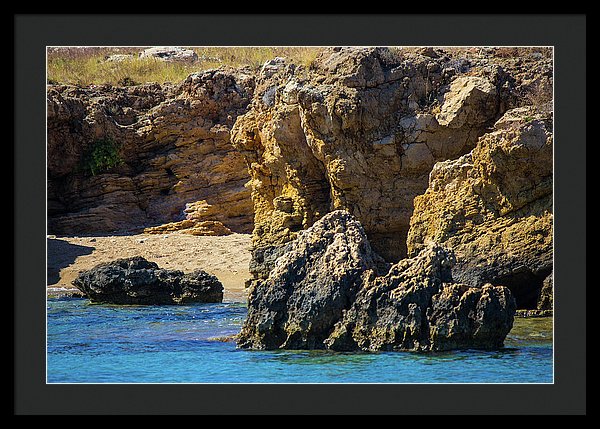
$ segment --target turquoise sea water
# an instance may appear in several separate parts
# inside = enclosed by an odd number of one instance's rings
[[[552,318],[515,319],[515,326],[507,338],[504,349],[492,352],[471,350],[429,354],[401,352],[387,353],[337,353],[321,351],[252,351],[236,349],[236,343],[222,339],[238,333],[246,314],[246,305],[241,303],[201,304],[182,306],[125,306],[91,305],[88,300],[72,298],[49,298],[47,306],[47,383],[553,383]]]

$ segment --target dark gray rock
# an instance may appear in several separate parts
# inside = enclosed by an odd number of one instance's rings
[[[290,249],[276,260],[268,278],[256,281],[250,291],[248,316],[237,339],[239,347],[258,349],[328,349],[340,351],[370,350],[403,350],[432,351],[465,348],[493,349],[501,347],[506,336],[512,327],[516,305],[507,287],[488,285],[478,288],[452,282],[452,270],[455,260],[453,253],[437,245],[428,246],[415,258],[403,260],[389,267],[372,250],[360,223],[345,211],[335,211],[326,215],[288,244]]]
[[[343,351],[360,349],[373,351],[392,350],[436,351],[467,348],[494,349],[502,347],[504,339],[512,327],[516,306],[509,290],[502,286],[486,285],[480,289],[461,284],[453,283],[451,270],[455,262],[453,254],[440,246],[433,245],[423,250],[417,257],[404,260],[393,266],[387,275],[377,278],[370,284],[360,290],[353,305],[326,341],[327,348]]]
[[[86,295],[92,302],[131,305],[147,304],[151,305],[164,304],[182,304],[194,302],[221,302],[223,297],[223,287],[221,283],[216,277],[201,270],[188,273],[176,270],[168,270],[159,268],[157,264],[138,256],[100,264],[93,268],[82,273],[73,281],[74,285]]]
[[[283,245],[269,245],[256,247],[252,249],[252,257],[249,264],[249,271],[258,279],[266,279],[273,268],[276,260],[285,253],[287,252],[289,246]]]
[[[343,211],[334,211],[324,217],[310,228],[299,233],[299,238],[291,243],[289,250],[277,259],[267,279],[256,281],[250,291],[247,317],[238,339],[238,345],[243,348],[268,349],[286,348],[291,349],[321,349],[325,347],[323,342],[341,317],[344,310],[350,307],[361,284],[361,276],[376,266],[375,258],[362,227],[351,215]]]

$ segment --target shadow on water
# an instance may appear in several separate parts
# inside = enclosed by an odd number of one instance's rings
[[[50,285],[57,283],[60,279],[60,271],[65,268],[74,263],[75,259],[80,256],[91,254],[95,249],[95,247],[72,244],[64,240],[53,238],[47,238],[47,284]]]

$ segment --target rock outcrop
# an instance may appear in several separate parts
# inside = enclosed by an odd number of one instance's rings
[[[142,232],[150,234],[163,234],[173,232],[181,232],[187,234],[199,236],[223,236],[232,234],[232,231],[220,222],[216,221],[198,221],[186,219],[186,220],[164,224],[159,226],[145,228]]]
[[[93,303],[104,303],[126,305],[136,305],[149,304],[153,305],[170,304],[182,304],[198,302],[221,303],[223,296],[223,287],[221,283],[215,276],[199,270],[187,274],[177,270],[160,269],[156,263],[148,261],[141,257],[133,257],[100,264],[95,267],[80,274],[72,283]]]
[[[505,337],[512,327],[516,305],[509,290],[502,286],[486,285],[480,289],[452,282],[453,254],[442,247],[433,245],[424,250],[415,258],[403,260],[394,265],[387,264],[372,250],[364,230],[358,221],[345,211],[335,211],[326,215],[286,245],[286,252],[275,261],[273,269],[265,280],[256,280],[250,292],[247,318],[237,339],[239,347],[258,349],[327,349],[343,351],[366,350],[399,350],[432,351],[466,348],[491,349],[501,347]]]
[[[140,58],[152,58],[163,61],[172,62],[192,63],[198,60],[198,55],[192,50],[179,47],[153,47],[143,50],[140,54]]]
[[[548,311],[553,310],[553,301],[554,303],[553,294],[553,272],[543,281],[542,285],[537,302],[537,310]]]
[[[244,186],[249,179],[244,158],[230,145],[230,130],[237,117],[246,112],[253,93],[254,79],[250,71],[221,68],[193,74],[179,84],[150,84],[121,87],[106,85],[81,88],[70,86],[49,85],[47,92],[48,233],[63,235],[123,231],[188,220],[195,224],[207,221],[217,222],[234,232],[250,232],[253,227],[253,208],[249,190]]]
[[[446,347],[423,332],[377,343],[366,326],[379,333],[382,325],[368,325],[359,311],[351,310],[366,282],[381,292],[396,280],[384,277],[390,263],[414,262],[431,246],[441,245],[456,257],[452,281],[434,276],[424,280],[421,293],[427,300],[441,294],[444,302],[460,303],[462,299],[502,302],[501,309],[510,308],[505,290],[486,284],[508,286],[520,309],[549,308],[551,286],[541,287],[552,270],[552,50],[488,48],[463,49],[327,48],[307,67],[294,65],[279,57],[265,63],[259,73],[224,68],[193,74],[180,84],[77,88],[51,85],[48,90],[48,232],[62,234],[138,229],[150,233],[182,231],[203,236],[253,231],[253,249],[251,264],[254,307],[264,305],[275,319],[289,297],[299,311],[306,311],[292,284],[307,288],[336,309],[310,322],[309,332],[321,332],[305,340],[294,326],[280,327],[271,344],[349,348],[395,348],[433,349]],[[347,255],[356,265],[344,270],[343,279],[328,279],[314,270],[308,278],[318,278],[327,291],[318,291],[279,266],[299,266],[303,258],[292,252],[302,235],[328,213],[345,210],[362,225],[368,252],[360,239]],[[246,332],[246,343],[260,348],[262,331]],[[470,326],[492,323],[477,312],[469,314]],[[265,283],[276,278],[278,286],[269,293]],[[377,320],[399,321],[401,317],[391,313]],[[344,324],[339,311],[355,316]],[[428,329],[439,323],[426,315]],[[322,240],[323,251],[327,253],[329,237]],[[263,326],[279,326],[277,321],[264,321]],[[453,315],[463,314],[451,305]],[[426,310],[438,314],[429,303]],[[360,335],[352,326],[362,326]]]
[[[456,159],[437,163],[430,174],[428,189],[423,195],[416,197],[407,240],[409,255],[415,256],[431,242],[439,243],[453,250],[456,256],[455,279],[475,287],[489,282],[508,286],[515,296],[519,308],[534,309],[538,306],[543,282],[553,269],[553,177],[552,122],[551,115],[544,115],[529,108],[518,108],[509,111],[496,123],[494,131],[481,137],[473,151]],[[548,300],[545,292],[542,306],[548,310]]]
[[[266,63],[257,77],[254,95],[249,111],[238,118],[232,131],[232,143],[245,157],[251,177],[252,195],[255,210],[253,272],[255,279],[266,278],[281,247],[328,212],[339,209],[347,210],[360,221],[375,251],[391,263],[407,256],[406,240],[415,197],[427,190],[429,173],[436,162],[459,157],[470,152],[478,140],[511,105],[515,89],[523,86],[498,64],[480,58],[460,62],[447,51],[376,48],[333,48],[324,50],[308,69],[288,64],[281,57]]]

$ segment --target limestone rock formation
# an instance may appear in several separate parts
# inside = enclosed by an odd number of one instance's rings
[[[181,271],[162,269],[154,262],[150,262],[141,257],[133,257],[100,264],[95,267],[80,274],[72,283],[80,290],[94,303],[105,303],[127,305],[149,304],[153,305],[166,304],[182,304],[196,302],[221,302],[223,297],[223,287],[221,283],[215,276],[200,270],[185,274]]]
[[[429,172],[437,161],[456,158],[470,152],[477,140],[498,118],[506,107],[507,93],[515,86],[502,68],[473,62],[468,74],[455,65],[456,59],[441,50],[423,53],[416,50],[397,50],[385,48],[332,48],[324,50],[308,69],[288,64],[281,57],[266,63],[257,77],[254,95],[249,111],[238,118],[232,131],[232,143],[244,155],[250,172],[255,215],[253,236],[254,250],[252,271],[256,279],[265,278],[272,267],[273,255],[281,254],[280,248],[328,212],[339,209],[347,210],[361,222],[374,249],[389,262],[397,261],[407,255],[406,240],[415,197],[427,189]]]
[[[431,242],[439,243],[453,250],[457,259],[455,273],[456,280],[472,286],[480,286],[488,282],[508,286],[515,295],[519,308],[530,309],[536,308],[543,282],[552,270],[553,256],[552,230],[553,224],[553,179],[552,118],[528,108],[518,108],[509,111],[496,123],[495,130],[481,137],[473,151],[456,159],[437,163],[432,170],[427,191],[414,199],[415,210],[411,219],[407,242],[410,256],[416,255]]]
[[[323,342],[335,324],[342,316],[343,310],[349,307],[360,285],[359,279],[366,270],[375,268],[376,262],[361,225],[346,212],[336,211],[324,217],[310,228],[300,233],[299,238],[289,244],[286,252],[275,262],[275,267],[268,278],[254,286],[249,295],[248,316],[240,335],[240,344],[244,347],[273,349],[278,348],[307,349],[323,348]]]
[[[485,285],[482,289],[452,282],[453,254],[438,246],[431,246],[412,259],[405,259],[391,266],[373,252],[362,226],[349,213],[339,210],[326,215],[309,228],[298,233],[298,237],[286,245],[287,251],[277,258],[268,278],[254,282],[249,297],[248,316],[237,339],[239,347],[259,349],[328,349],[344,351],[359,350],[410,350],[427,351],[463,348],[482,348],[489,349],[501,347],[505,337],[512,327],[515,305],[510,291],[502,286]]]
[[[237,116],[246,112],[254,87],[254,79],[249,71],[222,68],[193,74],[179,84],[148,84],[128,87],[94,86],[84,88],[50,85],[47,90],[48,158],[48,228],[50,233],[62,235],[88,233],[102,233],[140,228],[192,219],[197,222],[210,221],[219,222],[234,232],[251,232],[253,225],[253,209],[249,190],[244,186],[249,179],[244,158],[230,145],[230,130]]]
[[[186,220],[164,224],[159,226],[145,228],[142,232],[150,234],[162,234],[179,231],[186,234],[201,236],[223,236],[232,234],[232,231],[220,222],[216,221],[199,221],[186,219]]]
[[[140,58],[152,58],[163,61],[172,62],[192,63],[198,60],[198,55],[192,50],[179,47],[153,47],[143,50],[140,54]]]

